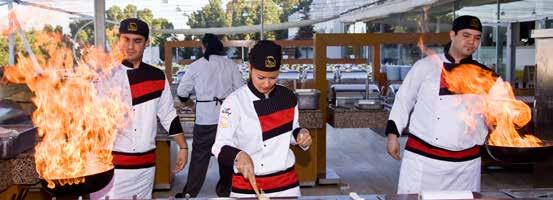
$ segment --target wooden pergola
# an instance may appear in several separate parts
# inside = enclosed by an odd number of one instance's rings
[[[326,78],[326,64],[332,64],[331,59],[327,58],[327,47],[332,46],[351,46],[357,59],[360,53],[361,47],[368,46],[372,47],[372,69],[373,75],[381,87],[387,85],[386,74],[380,73],[381,61],[381,45],[392,44],[418,44],[421,40],[425,45],[436,44],[444,45],[450,41],[448,33],[428,33],[424,34],[420,33],[370,33],[368,34],[315,34],[314,43],[314,51],[315,89],[320,90],[319,107],[321,113],[325,124],[329,121],[327,95],[328,97],[328,82]],[[317,155],[317,173],[320,179],[326,176],[326,126],[323,126],[321,132],[316,139],[318,144]],[[360,59],[365,62],[367,59]]]
[[[187,40],[185,41],[166,41],[164,50],[165,54],[165,72],[167,77],[170,82],[172,82],[172,77],[173,73],[172,68],[172,49],[177,48],[201,48],[201,41],[196,41]],[[284,49],[288,48],[309,47],[313,48],[314,44],[313,40],[276,40],[275,43],[279,44]],[[365,64],[367,61],[367,59],[363,59],[359,57],[359,49],[354,49],[355,59],[346,58],[340,59],[327,59],[328,64]],[[229,40],[227,41],[223,41],[223,45],[226,47],[241,47],[249,49],[254,46],[256,41],[250,40]],[[313,64],[313,59],[301,59],[289,58],[281,60],[283,64]],[[195,60],[187,59],[177,60],[177,64],[190,64]],[[237,62],[241,62],[241,60],[236,60]]]
[[[283,59],[282,63],[287,64],[314,64],[314,79],[304,86],[313,88],[320,90],[319,109],[324,125],[320,128],[309,130],[313,133],[315,155],[311,158],[315,157],[315,163],[316,177],[325,179],[326,175],[326,124],[329,120],[328,111],[328,82],[326,78],[326,64],[367,64],[369,58],[362,58],[361,53],[361,48],[367,46],[372,47],[371,53],[373,78],[374,76],[380,86],[387,86],[386,74],[380,73],[381,61],[381,45],[392,44],[418,44],[421,40],[426,45],[443,45],[449,42],[449,33],[372,33],[370,34],[316,34],[314,40],[279,40],[275,42],[283,47],[283,49],[297,47],[312,47],[314,59]],[[202,44],[198,41],[169,41],[165,43],[165,70],[168,80],[172,82],[172,48],[200,48]],[[327,47],[331,46],[345,46],[352,47],[354,57],[337,59],[335,58],[327,58]],[[242,47],[251,49],[256,41],[237,40],[232,41],[223,41],[224,47]],[[180,64],[188,64],[194,61],[189,59],[176,61]],[[308,170],[313,170],[312,166],[305,169]]]

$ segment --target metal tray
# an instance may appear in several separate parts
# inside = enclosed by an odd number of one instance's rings
[[[320,91],[315,89],[296,89],[295,92],[298,98],[298,109],[307,109],[314,110],[319,108],[319,103]]]
[[[0,134],[0,159],[4,160],[12,158],[25,151],[34,147],[36,143],[37,133],[37,129],[31,125],[2,125],[3,128],[15,130],[15,132],[4,134]]]
[[[380,100],[376,100],[371,99],[367,100],[359,100],[356,102],[355,103],[355,107],[361,110],[378,110],[383,109],[384,106],[383,105]]]

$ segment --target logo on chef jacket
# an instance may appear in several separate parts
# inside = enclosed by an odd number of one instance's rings
[[[270,68],[276,67],[276,61],[274,57],[272,56],[267,56],[265,60],[265,67]]]
[[[136,23],[130,23],[127,28],[129,31],[138,31],[138,27]]]
[[[231,109],[229,108],[223,108],[221,112],[220,120],[219,125],[222,128],[228,128],[230,115],[231,115]]]

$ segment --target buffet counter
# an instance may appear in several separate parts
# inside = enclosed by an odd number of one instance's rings
[[[387,123],[389,114],[389,110],[385,109],[369,110],[363,110],[353,107],[352,108],[336,107],[329,104],[328,110],[328,114],[329,124],[336,128],[385,128]]]

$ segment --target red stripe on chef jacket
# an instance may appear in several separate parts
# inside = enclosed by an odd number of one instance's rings
[[[427,143],[421,139],[411,134],[410,134],[406,144],[406,150],[425,156],[436,159],[448,161],[464,161],[471,160],[480,156],[481,146],[476,146],[463,150],[457,151],[453,151],[433,146]]]
[[[293,166],[285,171],[278,172],[273,174],[257,176],[255,178],[258,188],[263,190],[266,192],[272,192],[276,189],[282,188],[283,190],[288,189],[288,186],[296,185],[299,184],[298,178]],[[244,178],[242,174],[234,174],[232,178],[232,186],[233,190],[241,190],[254,191],[249,181],[245,178]]]
[[[152,93],[164,90],[165,86],[165,80],[153,80],[149,81],[146,81],[134,84],[131,85],[131,91],[132,97],[133,99],[139,97]]]
[[[259,116],[259,120],[261,125],[262,131],[262,132],[266,132],[283,125],[291,122],[294,118],[294,107],[293,107],[286,109],[275,112],[267,115],[261,116]]]
[[[141,153],[134,153],[116,152],[112,152],[113,159],[112,161],[115,166],[115,168],[126,169],[132,169],[145,168],[155,166],[156,157],[155,150],[155,149],[152,150],[147,152]]]

